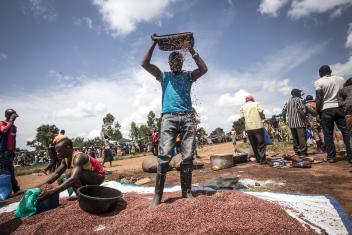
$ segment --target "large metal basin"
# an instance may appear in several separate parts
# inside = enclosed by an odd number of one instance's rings
[[[102,186],[92,185],[88,185],[78,188],[78,199],[80,208],[90,213],[99,214],[99,213],[108,212],[115,209],[120,201],[121,201],[122,193],[118,190],[111,188]]]
[[[217,154],[211,155],[210,159],[212,168],[212,170],[219,170],[232,167],[234,166],[233,154],[232,153],[230,154]]]

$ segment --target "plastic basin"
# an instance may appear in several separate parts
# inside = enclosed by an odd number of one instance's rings
[[[111,211],[115,209],[121,200],[122,194],[120,191],[112,188],[102,186],[90,185],[79,187],[78,192],[78,199],[80,208],[90,213],[97,214]]]
[[[1,170],[0,168],[0,201],[2,200],[6,200],[10,195],[12,191],[12,189],[11,176],[9,172],[5,170]]]

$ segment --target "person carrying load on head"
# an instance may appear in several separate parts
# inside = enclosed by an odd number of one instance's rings
[[[191,85],[207,72],[207,67],[205,63],[194,49],[192,41],[187,44],[188,49],[198,68],[190,72],[182,70],[183,64],[183,57],[181,53],[177,51],[173,51],[169,56],[169,60],[170,72],[163,72],[156,66],[150,63],[153,52],[157,42],[152,35],[152,45],[148,50],[142,62],[142,67],[156,78],[160,82],[162,90],[162,120],[160,134],[160,152],[158,156],[158,164],[156,181],[154,198],[150,206],[153,207],[161,203],[165,180],[171,158],[170,153],[176,144],[176,138],[179,133],[181,139],[180,148],[182,157],[180,178],[181,178],[182,197],[192,198],[191,189],[193,162],[193,157],[195,153],[195,139],[196,129],[192,111],[191,90]]]

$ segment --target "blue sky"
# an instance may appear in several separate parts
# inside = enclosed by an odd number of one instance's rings
[[[19,145],[23,147],[26,140],[34,136],[36,127],[44,123],[51,123],[67,130],[68,135],[90,138],[99,135],[102,117],[108,112],[113,113],[122,125],[123,133],[128,136],[130,122],[144,123],[150,109],[160,114],[161,98],[160,85],[139,66],[140,62],[150,43],[151,33],[164,34],[188,31],[194,32],[196,49],[206,62],[210,71],[194,85],[192,98],[195,106],[201,114],[202,125],[209,131],[219,126],[227,130],[231,127],[232,121],[237,119],[245,95],[252,94],[265,109],[267,116],[279,112],[293,87],[304,89],[306,94],[314,93],[312,82],[317,78],[317,70],[321,64],[331,64],[335,73],[347,78],[352,76],[352,59],[351,55],[352,41],[352,0],[331,0],[327,1],[309,0],[225,0],[221,1],[203,0],[114,0],[69,1],[41,0],[9,0],[0,2],[0,76],[2,91],[0,95],[0,111],[10,107],[15,108],[21,117],[17,120]],[[167,53],[156,49],[153,62],[167,71]],[[184,68],[193,69],[195,64],[188,55]]]

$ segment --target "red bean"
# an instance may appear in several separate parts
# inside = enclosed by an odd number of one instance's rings
[[[199,194],[195,199],[185,199],[179,198],[180,193],[164,194],[164,203],[154,208],[149,208],[150,199],[153,195],[140,195],[133,193],[124,193],[124,199],[127,203],[127,208],[104,215],[95,215],[82,211],[79,207],[77,202],[63,200],[59,208],[30,217],[22,219],[22,223],[18,225],[18,221],[12,220],[13,214],[5,213],[0,215],[0,232],[6,234],[10,233],[17,234],[139,234],[301,234],[315,234],[312,230],[304,227],[296,220],[291,217],[279,206],[275,204],[238,191],[220,191],[212,195],[208,192]]]

